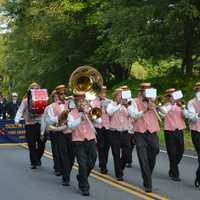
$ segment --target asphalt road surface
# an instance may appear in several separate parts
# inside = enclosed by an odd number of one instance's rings
[[[192,157],[184,157],[180,165],[180,176],[182,180],[181,182],[173,182],[168,176],[168,158],[166,153],[161,152],[157,158],[157,161],[153,176],[153,193],[147,194],[143,191],[141,175],[136,154],[133,152],[133,167],[131,168],[125,169],[124,176],[124,182],[117,182],[114,177],[114,173],[112,156],[109,157],[108,169],[109,169],[108,175],[100,175],[98,168],[98,160],[95,169],[91,175],[90,180],[91,189],[89,197],[83,197],[79,192],[76,179],[77,169],[76,164],[73,170],[71,178],[71,186],[65,187],[61,185],[61,178],[53,175],[53,163],[49,144],[47,144],[46,151],[42,161],[42,166],[36,170],[29,169],[28,151],[20,146],[12,146],[8,145],[4,146],[0,145],[0,200],[71,200],[88,199],[103,200],[101,199],[110,200],[131,200],[144,199],[148,200],[157,199],[163,200],[167,199],[178,200],[200,200],[200,189],[196,189],[193,184],[195,176],[195,172],[197,165],[197,160],[194,152],[184,152]]]

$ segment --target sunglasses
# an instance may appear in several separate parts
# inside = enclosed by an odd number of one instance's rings
[[[59,95],[65,95],[65,93],[59,93]]]

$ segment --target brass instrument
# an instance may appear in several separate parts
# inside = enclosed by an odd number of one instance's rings
[[[180,108],[184,110],[186,108],[186,104],[184,100],[180,100],[176,102],[176,103]]]
[[[84,101],[83,105],[81,105],[82,109],[81,113],[83,118],[86,119],[91,126],[95,133],[95,130],[87,115],[86,113],[85,115],[85,111],[89,105],[87,101],[95,99],[98,94],[100,91],[103,85],[103,79],[101,75],[95,68],[88,66],[81,66],[76,69],[71,75],[69,81],[69,88],[73,93],[74,94],[85,94],[86,96],[86,101]],[[53,131],[60,131],[66,129],[66,126],[62,126],[63,122],[67,119],[68,111],[63,111],[59,118],[59,120],[58,127],[52,126],[48,127]],[[89,112],[89,116],[94,120],[102,116],[102,110],[99,108],[91,108],[90,106]]]
[[[78,94],[83,93],[86,95],[86,99],[89,100],[96,98],[96,96],[100,91],[103,85],[103,79],[101,74],[94,68],[90,66],[80,66],[82,67],[78,67],[71,75],[69,81],[69,88],[74,94]]]
[[[96,97],[99,93],[103,85],[103,79],[101,74],[94,68],[90,66],[80,66],[82,67],[78,67],[71,75],[69,81],[69,87],[71,91],[75,94],[79,94],[81,93],[86,95],[86,100],[92,100],[96,98]],[[94,120],[102,116],[102,111],[100,108],[94,107],[96,108],[90,108],[89,114],[92,119]]]
[[[164,96],[157,96],[156,100],[155,101],[156,107],[158,108],[167,102],[166,101],[166,100]]]
[[[58,126],[64,125],[63,124],[67,118],[67,117],[69,113],[69,111],[68,110],[64,110],[60,115],[58,119]]]
[[[156,108],[154,109],[152,109],[155,114],[157,118],[160,123],[162,122],[162,120],[159,114],[157,108],[158,110],[161,105],[162,105],[160,101],[157,100],[159,100],[158,96],[155,101],[156,102],[152,102],[151,99],[146,99],[148,104],[151,103],[155,104]]]
[[[92,120],[95,120],[101,117],[102,115],[102,109],[98,108],[99,107],[94,107],[93,109],[92,107],[89,113],[90,116]]]

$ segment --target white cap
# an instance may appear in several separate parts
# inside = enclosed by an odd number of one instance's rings
[[[16,96],[17,98],[18,94],[15,92],[11,94],[13,95],[11,96]]]

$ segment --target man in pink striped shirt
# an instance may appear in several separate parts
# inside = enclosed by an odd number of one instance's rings
[[[164,120],[164,128],[166,147],[169,159],[170,165],[169,175],[173,181],[179,181],[181,180],[179,176],[179,170],[178,166],[182,158],[184,151],[184,140],[183,131],[186,127],[186,125],[184,121],[184,111],[180,106],[177,101],[173,99],[173,95],[172,94],[177,90],[174,88],[170,88],[165,91],[166,103],[160,107],[160,114],[163,116]]]
[[[101,123],[94,123],[95,128],[97,133],[97,143],[98,151],[99,167],[101,171],[102,174],[106,174],[108,170],[107,171],[107,167],[108,155],[110,146],[109,137],[110,120],[109,116],[106,111],[106,108],[108,104],[111,100],[110,100],[106,98],[107,94],[107,87],[105,86],[103,86],[99,94],[96,99],[90,102],[91,107],[95,108],[96,107],[100,108],[102,110],[102,114],[101,119],[102,119]]]
[[[58,149],[58,155],[60,168],[62,176],[62,185],[67,186],[69,186],[71,169],[74,163],[74,158],[75,156],[73,148],[72,139],[72,132],[70,129],[66,129],[66,130],[53,133],[51,133],[56,135],[56,142]],[[58,85],[55,89],[58,96],[59,100],[53,103],[52,104],[50,108],[48,113],[50,118],[54,123],[56,126],[59,122],[59,118],[63,112],[64,111],[70,111],[69,108],[69,102],[65,100],[66,89],[65,85]],[[67,122],[63,122],[64,125]]]
[[[159,141],[158,137],[156,133],[160,130],[158,119],[158,118],[155,111],[155,105],[151,100],[147,99],[145,95],[145,91],[147,88],[151,88],[151,84],[149,83],[142,83],[140,86],[141,90],[140,91],[140,95],[136,98],[134,100],[131,106],[128,108],[130,116],[134,117],[134,128],[136,147],[137,153],[139,160],[140,165],[143,179],[143,184],[146,192],[151,192],[152,190],[152,173],[155,166],[156,160],[156,156],[159,152]]]
[[[79,184],[79,188],[82,194],[82,195],[87,196],[91,193],[89,193],[90,188],[88,180],[88,177],[95,164],[97,156],[96,147],[96,142],[95,129],[93,126],[92,122],[90,121],[90,117],[88,111],[88,106],[86,103],[84,94],[75,94],[74,97],[76,108],[75,108],[69,112],[67,120],[67,127],[73,130],[72,137],[76,158],[79,165],[79,172],[77,176],[77,179]]]
[[[129,134],[128,132],[130,123],[129,122],[129,116],[127,108],[123,105],[122,98],[122,89],[118,89],[114,91],[113,96],[113,102],[112,102],[108,105],[106,110],[110,117],[110,128],[109,139],[111,147],[114,162],[115,174],[118,181],[123,181],[123,173],[126,163],[129,163],[131,159],[130,157],[131,155],[131,151]]]
[[[190,125],[191,134],[192,138],[192,141],[198,156],[198,169],[197,167],[195,182],[195,186],[199,188],[200,186],[200,82],[197,82],[195,85],[194,89],[195,93],[195,97],[189,101],[187,106],[188,110],[188,114],[187,118],[189,118],[191,122]]]

